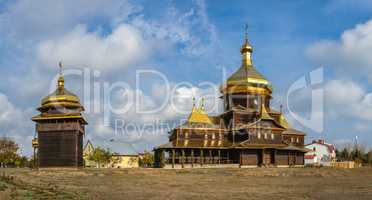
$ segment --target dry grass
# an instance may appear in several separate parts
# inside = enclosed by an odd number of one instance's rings
[[[333,199],[372,199],[372,168],[346,169],[316,168],[258,168],[256,169],[189,169],[177,170],[155,169],[94,169],[72,170],[47,170],[33,171],[25,169],[0,169],[0,175],[5,173],[0,180],[0,199],[131,199],[252,199]]]

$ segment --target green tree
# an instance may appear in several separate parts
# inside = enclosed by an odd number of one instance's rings
[[[340,160],[342,161],[346,161],[350,160],[350,154],[347,148],[344,148],[340,153]]]
[[[19,158],[19,155],[17,154],[18,148],[19,150],[18,144],[17,144],[12,140],[8,138],[4,137],[3,137],[1,138],[0,139],[0,167],[5,167],[9,165],[14,165],[15,161]]]
[[[355,147],[350,154],[351,154],[351,159],[356,162],[363,163],[364,159],[364,152],[363,148]]]
[[[369,165],[372,165],[372,150],[369,150],[368,154],[367,152],[366,155],[366,160]]]
[[[141,167],[153,167],[154,165],[154,155],[151,153],[147,151],[146,150],[141,158],[140,157],[139,163]]]
[[[23,156],[19,156],[15,159],[14,164],[17,168],[18,167],[23,167],[21,168],[29,166],[29,161],[27,157]]]
[[[340,160],[341,152],[337,149],[335,149],[336,159],[336,160]]]
[[[96,147],[93,152],[88,158],[88,159],[93,161],[96,162],[99,168],[102,166],[100,165],[105,165],[109,163],[111,159],[112,155],[111,151],[108,149],[106,150],[102,148],[98,147]]]

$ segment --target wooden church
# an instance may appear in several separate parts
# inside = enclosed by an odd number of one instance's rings
[[[220,88],[224,105],[224,112],[217,116],[209,116],[205,113],[204,106],[197,107],[194,105],[190,114],[186,122],[170,132],[168,143],[158,146],[155,150],[156,165],[159,167],[191,167],[232,165],[239,166],[304,166],[304,154],[306,150],[304,147],[304,133],[294,129],[288,124],[282,112],[274,110],[270,106],[270,102],[272,98],[272,87],[269,81],[261,74],[255,68],[252,61],[252,55],[253,49],[248,41],[246,33],[245,41],[240,50],[242,61],[240,68],[227,79]]]

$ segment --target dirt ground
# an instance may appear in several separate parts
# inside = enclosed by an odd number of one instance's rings
[[[335,199],[340,200],[345,199],[372,199],[372,168],[346,169],[316,168],[257,168],[253,169],[182,169],[178,170],[164,169],[81,169],[77,170],[67,169],[33,171],[28,169],[0,169],[0,199],[116,199],[195,199],[267,199],[271,200],[278,199],[291,199],[295,200],[306,199]]]

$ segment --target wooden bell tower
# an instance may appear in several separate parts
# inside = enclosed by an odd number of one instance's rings
[[[56,90],[54,92],[42,99],[41,106],[37,109],[41,113],[31,119],[36,123],[36,129],[38,141],[38,167],[83,167],[83,137],[85,134],[85,126],[87,123],[82,114],[84,108],[80,103],[79,97],[65,89],[64,84],[64,77],[62,71],[62,65],[60,62],[60,72]]]

